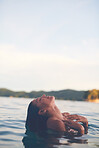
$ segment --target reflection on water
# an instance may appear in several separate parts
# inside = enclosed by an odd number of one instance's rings
[[[88,134],[81,137],[72,137],[72,138],[68,136],[50,132],[46,133],[43,132],[43,133],[36,134],[25,131],[25,121],[27,112],[28,104],[30,103],[31,99],[14,98],[12,99],[13,98],[0,97],[0,148],[47,148],[65,148],[63,147],[70,148],[98,148],[99,146],[99,104],[94,103],[90,102],[82,102],[74,101],[76,102],[71,101],[67,101],[57,100],[56,101],[57,106],[60,108],[61,112],[65,112],[66,111],[71,113],[72,114],[77,114],[85,116],[88,118],[89,124]]]
[[[54,132],[50,131],[46,132],[36,134],[32,132],[26,132],[26,135],[28,136],[24,136],[22,141],[24,145],[25,148],[29,148],[33,147],[37,148],[41,147],[39,148],[43,147],[41,148],[54,148],[56,146],[72,146],[74,142],[75,143],[84,144],[88,144],[88,139],[81,139],[81,136],[79,140],[79,137],[68,137],[68,135],[64,135],[61,133]]]

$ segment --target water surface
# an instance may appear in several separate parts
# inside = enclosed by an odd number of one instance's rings
[[[53,135],[51,132],[49,135],[43,134],[43,138],[41,139],[32,134],[30,135],[26,135],[25,132],[25,122],[27,111],[28,105],[32,99],[16,98],[14,98],[0,97],[0,148],[33,148],[40,147],[44,148],[45,147],[51,147],[62,148],[66,147],[71,148],[88,148],[93,147],[91,148],[98,147],[99,147],[99,103],[85,102],[72,101],[56,100],[56,103],[59,108],[61,111],[62,112],[68,112],[72,114],[77,114],[85,116],[88,119],[89,123],[89,130],[87,135],[84,135],[80,137],[75,137],[74,139],[70,139],[65,136],[64,136],[60,138],[59,135]]]

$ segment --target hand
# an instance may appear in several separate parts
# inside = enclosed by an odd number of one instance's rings
[[[87,118],[86,118],[82,116],[78,115],[74,114],[76,115],[70,115],[69,114],[68,119],[73,120],[77,120],[74,122],[82,122],[85,129],[85,133],[88,133],[88,122]]]
[[[66,120],[70,114],[67,112],[63,112],[65,113],[62,113],[64,120]]]
[[[75,115],[68,115],[68,117],[67,118],[71,120],[76,120],[76,122],[82,122],[84,124],[88,125],[88,121],[87,118],[84,117],[79,115],[73,114]]]
[[[67,120],[63,120],[64,124],[65,124],[66,128],[73,129],[78,131],[78,135],[83,135],[84,133],[84,127],[80,124],[72,120],[68,119]]]
[[[65,112],[61,114],[64,116],[67,116],[71,114],[67,112]]]

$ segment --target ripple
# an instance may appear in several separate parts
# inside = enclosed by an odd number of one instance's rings
[[[8,135],[15,134],[13,132],[9,131],[0,131],[0,135]]]
[[[95,124],[89,124],[89,127],[91,128],[95,127],[93,128],[99,128],[99,126]]]
[[[24,127],[13,126],[9,125],[5,125],[1,124],[0,127],[2,128],[6,127],[4,128],[9,128],[20,129],[24,129]]]
[[[15,135],[20,136],[24,136],[24,133],[15,132],[9,131],[0,131],[0,135]]]
[[[9,141],[16,142],[20,140],[16,140],[4,138],[0,138],[1,141],[7,141],[5,142]]]

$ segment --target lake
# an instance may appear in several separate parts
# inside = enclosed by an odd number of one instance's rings
[[[99,103],[85,102],[72,101],[56,100],[56,103],[59,108],[61,111],[62,112],[68,112],[72,114],[77,114],[85,116],[88,119],[89,123],[89,127],[88,134],[80,137],[76,137],[72,139],[67,138],[64,136],[60,138],[57,136],[52,136],[55,138],[46,138],[42,140],[38,138],[39,139],[35,141],[35,136],[33,135],[29,135],[25,134],[25,123],[27,112],[28,105],[32,99],[16,98],[14,98],[0,97],[0,148],[39,148],[37,147],[44,148],[50,147],[55,148],[53,147],[60,148],[88,148],[92,147],[91,148],[99,147]],[[34,144],[33,141],[34,140],[35,143]]]

